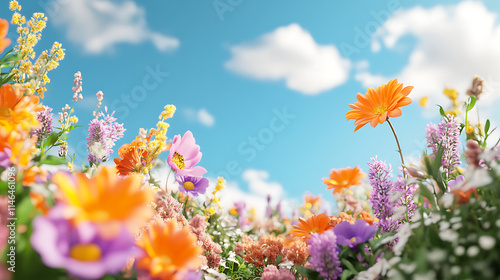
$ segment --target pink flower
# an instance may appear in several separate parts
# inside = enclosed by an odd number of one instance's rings
[[[200,151],[200,146],[195,144],[195,140],[193,136],[191,131],[187,131],[181,139],[181,135],[176,135],[173,139],[172,145],[171,145],[168,156],[167,161],[170,167],[177,172],[178,175],[183,176],[189,176],[200,177],[207,172],[205,168],[198,166],[194,166],[201,160],[202,154]]]

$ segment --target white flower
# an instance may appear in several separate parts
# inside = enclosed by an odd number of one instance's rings
[[[457,242],[459,236],[457,232],[453,230],[449,229],[446,229],[446,230],[439,232],[439,236],[443,241],[447,241],[453,243]]]
[[[393,248],[393,252],[398,256],[402,254],[404,248],[409,238],[412,234],[412,232],[409,223],[405,223],[399,228],[397,233],[396,235],[399,239],[397,243],[395,244]]]
[[[478,241],[481,248],[485,250],[490,250],[495,247],[496,241],[493,237],[489,236],[481,236]]]
[[[467,249],[467,254],[469,257],[473,257],[477,256],[479,252],[479,248],[476,246],[472,246]]]

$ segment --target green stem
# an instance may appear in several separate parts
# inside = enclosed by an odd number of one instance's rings
[[[403,168],[405,168],[405,165],[403,156],[401,148],[399,143],[398,138],[394,129],[389,119],[390,118],[387,118],[387,122],[389,125],[394,135],[398,148],[397,152],[400,154],[402,165]]]
[[[172,172],[172,169],[170,169],[169,173],[168,173],[165,185],[165,192],[167,192],[168,188],[168,181],[169,177]]]

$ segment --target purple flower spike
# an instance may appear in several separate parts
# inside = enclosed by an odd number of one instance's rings
[[[179,183],[179,191],[189,196],[197,196],[204,193],[209,185],[209,181],[208,179],[203,177],[181,176],[177,174],[175,176],[176,181]]]
[[[111,239],[105,239],[99,235],[96,226],[88,222],[80,223],[75,226],[68,220],[63,217],[64,209],[64,205],[59,204],[53,207],[47,216],[42,215],[35,218],[33,222],[34,230],[30,240],[33,247],[40,255],[44,264],[49,267],[56,268],[66,268],[70,274],[76,277],[86,279],[98,279],[102,277],[106,274],[114,274],[124,269],[129,259],[137,256],[140,252],[135,246],[135,241],[134,237],[126,228],[122,228],[118,234]]]
[[[201,160],[202,154],[200,151],[200,146],[195,144],[195,140],[191,131],[187,131],[182,138],[180,135],[174,136],[167,160],[167,162],[172,169],[175,170],[178,175],[183,176],[192,176],[201,177],[207,172],[205,168],[198,166],[194,166]]]
[[[344,221],[334,227],[334,232],[337,238],[337,245],[348,246],[352,248],[371,239],[375,234],[377,230],[377,225],[369,225],[365,220],[358,219],[354,224],[350,224],[348,221]]]

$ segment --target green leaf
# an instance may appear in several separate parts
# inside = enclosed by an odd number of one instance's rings
[[[447,119],[448,119],[448,118],[442,106],[438,105],[436,106],[439,106],[440,110],[441,117],[442,116]]]
[[[471,110],[472,110],[476,103],[477,99],[473,96],[471,96],[470,99],[470,101],[468,105],[467,106],[466,112],[467,110],[467,112]]]
[[[304,278],[306,278],[310,280],[320,280],[325,279],[321,276],[320,276],[318,272],[314,270],[300,266],[296,265],[295,268],[296,268],[298,273]]]
[[[47,138],[44,142],[43,146],[45,147],[49,147],[55,143],[58,139],[60,135],[60,133],[56,132],[52,132]]]
[[[341,280],[345,280],[349,278],[351,276],[355,274],[350,270],[345,270],[342,272],[341,279]]]
[[[488,118],[487,121],[486,121],[484,130],[485,134],[487,134],[489,130],[490,126],[490,121]]]
[[[277,256],[276,260],[276,264],[277,268],[279,264],[282,260],[284,258],[281,256]]]
[[[49,155],[44,159],[40,161],[40,165],[46,164],[49,165],[57,165],[66,164],[68,160],[51,155]]]
[[[350,270],[355,274],[359,273],[358,272],[354,266],[350,261],[346,259],[342,259],[341,262],[343,264]]]

